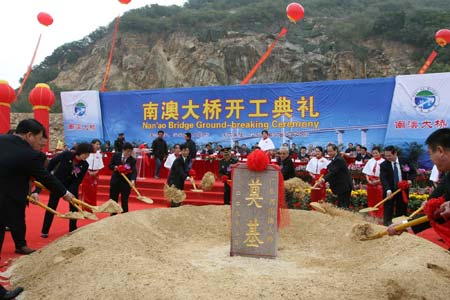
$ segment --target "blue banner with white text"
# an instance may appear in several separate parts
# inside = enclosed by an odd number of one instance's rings
[[[299,145],[325,145],[330,142],[345,145],[350,142],[370,146],[384,143],[395,83],[395,78],[380,79],[348,80],[299,83],[267,84],[218,87],[177,88],[136,91],[108,92],[100,93],[101,110],[103,123],[103,140],[115,141],[118,133],[123,132],[127,141],[138,143],[150,143],[156,136],[158,130],[164,130],[166,141],[171,144],[184,142],[184,132],[191,132],[193,140],[200,146],[210,142],[229,147],[236,141],[249,147],[255,145],[260,139],[262,130],[267,129],[277,148],[285,142]]]

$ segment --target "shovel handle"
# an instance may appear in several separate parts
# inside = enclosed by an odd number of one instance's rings
[[[374,208],[376,208],[380,206],[390,199],[395,195],[401,191],[401,189],[398,189],[395,191],[389,196],[385,198],[375,205]]]
[[[195,185],[195,180],[191,177],[190,176],[190,180],[193,185],[194,189],[197,190],[196,183]]]
[[[91,205],[78,199],[74,198],[73,197],[72,202],[73,202],[79,205],[83,206],[92,210],[95,209],[99,208],[95,206],[93,206]]]
[[[27,195],[27,200],[32,203],[37,205],[53,214],[57,216],[60,216],[61,214],[55,210],[49,207],[41,202],[38,201],[33,199],[31,196]]]
[[[311,189],[315,189],[319,184],[319,182],[323,177],[323,175],[321,175],[315,182],[315,183],[312,187]]]
[[[120,173],[122,176],[133,190],[134,190],[139,197],[141,196],[141,195],[137,189],[132,183],[129,179],[124,173]]]
[[[408,219],[410,219],[419,213],[423,210],[424,206],[421,206],[409,216]]]
[[[38,181],[34,181],[34,183],[36,186],[37,187],[43,190],[47,190],[47,189],[43,184]]]
[[[426,222],[428,221],[428,217],[427,216],[423,216],[421,217],[408,222],[401,224],[398,225],[394,227],[396,231],[402,231],[409,227],[415,226]]]

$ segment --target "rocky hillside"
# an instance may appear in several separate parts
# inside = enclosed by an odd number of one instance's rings
[[[161,37],[151,44],[146,34],[128,33],[120,34],[117,44],[106,90],[136,90],[166,87],[186,87],[212,85],[231,85],[239,83],[262,55],[273,40],[274,35],[228,32],[224,37],[214,42],[201,42],[198,38],[175,32],[167,37]],[[383,77],[417,72],[422,62],[411,60],[411,54],[415,49],[410,46],[396,42],[377,40],[369,40],[363,43],[369,50],[367,57],[363,62],[354,51],[330,52],[323,53],[312,51],[305,51],[303,45],[292,43],[288,38],[280,41],[270,56],[256,74],[250,83],[296,82],[326,80]],[[111,36],[107,36],[95,44],[89,54],[79,59],[76,64],[69,66],[62,66],[58,76],[51,82],[55,85],[67,89],[100,89],[106,67]],[[324,36],[308,39],[309,44],[319,45]]]

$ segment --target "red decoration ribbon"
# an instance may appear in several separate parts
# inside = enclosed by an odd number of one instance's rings
[[[241,83],[242,85],[247,84],[252,77],[253,77],[257,70],[268,57],[274,48],[279,39],[285,35],[288,31],[287,27],[283,27],[277,36],[272,44],[271,44],[266,52],[255,65],[250,72],[249,72]]]
[[[438,53],[436,50],[433,50],[429,56],[428,57],[424,64],[419,71],[419,74],[424,74],[428,69],[431,65],[436,57],[437,57]]]
[[[113,35],[111,48],[108,61],[107,66],[104,77],[101,89],[102,93],[106,91],[106,85],[108,78],[113,55],[115,46],[115,43],[117,35],[120,17],[119,15],[116,19],[116,21]]]
[[[445,199],[442,195],[441,197],[429,199],[426,203],[424,207],[424,212],[427,216],[429,220],[431,225],[438,235],[444,240],[446,244],[450,246],[450,220],[442,223],[438,221],[443,218],[440,216],[441,210],[441,204],[445,203]]]
[[[398,183],[398,188],[402,190],[402,198],[404,203],[408,203],[408,196],[406,192],[409,189],[410,185],[408,181],[407,180],[403,180],[399,182]]]

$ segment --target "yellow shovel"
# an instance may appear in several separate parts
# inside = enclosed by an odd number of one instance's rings
[[[371,207],[364,208],[358,211],[361,213],[363,213],[375,211],[379,209],[378,207],[385,203],[385,202],[389,200],[395,195],[401,191],[401,189],[398,189],[389,196],[385,198],[376,204],[375,206]]]
[[[98,220],[98,217],[94,214],[90,213],[86,211],[83,211],[72,199],[71,203],[79,212],[80,213],[86,218],[94,220]],[[43,190],[48,190],[43,184],[38,181],[34,181],[34,184],[38,187]],[[77,200],[79,201],[78,198]]]
[[[423,206],[421,206],[409,216],[401,216],[397,217],[392,220],[393,223],[402,223],[404,221],[411,219],[416,215],[422,211],[423,210]]]
[[[409,227],[410,227],[424,223],[428,221],[428,216],[424,216],[413,220],[406,223],[400,224],[394,227],[396,231],[402,231]],[[361,237],[360,240],[363,241],[371,240],[383,237],[383,236],[388,235],[388,231],[386,230],[371,236]]]
[[[154,201],[152,199],[145,196],[142,196],[135,186],[132,183],[124,173],[120,173],[122,176],[133,190],[136,192],[137,196],[136,198],[139,200],[149,204],[152,204]]]
[[[31,196],[27,195],[27,200],[32,203],[35,204],[49,212],[60,218],[69,219],[85,219],[84,215],[82,214],[71,212],[65,213],[67,214],[62,214],[55,210],[42,203],[32,198]]]
[[[72,199],[75,203],[92,210],[95,213],[119,213],[123,212],[123,210],[120,205],[116,204],[118,203],[111,199],[110,199],[104,203],[100,206],[94,206],[87,203],[83,201],[76,199]]]
[[[191,191],[196,192],[203,192],[203,190],[201,189],[197,189],[195,182],[195,180],[191,177],[190,176],[190,180],[194,188],[195,189],[191,189]]]

